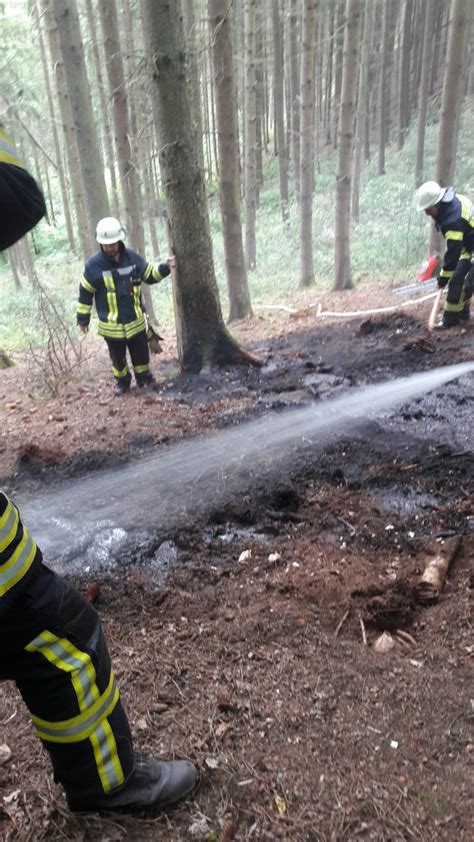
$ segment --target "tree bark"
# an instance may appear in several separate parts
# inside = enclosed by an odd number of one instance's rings
[[[317,6],[317,0],[305,0],[304,4],[303,21],[301,65],[301,90],[300,94],[301,116],[300,120],[301,132],[300,213],[300,278],[299,285],[303,288],[313,285],[315,281],[314,273],[312,227],[312,205],[314,173],[314,47],[317,18],[316,12]]]
[[[361,0],[347,0],[343,55],[343,71],[339,125],[338,146],[338,159],[336,179],[335,265],[334,290],[348,289],[352,287],[350,244],[350,216],[353,138],[353,130],[356,111],[357,75],[353,69],[359,66],[360,43],[360,29],[362,13]]]
[[[368,120],[369,100],[369,65],[370,49],[373,35],[374,17],[374,0],[365,0],[364,27],[363,32],[359,74],[357,105],[356,130],[353,171],[351,203],[353,222],[359,222],[360,184],[364,135]]]
[[[290,35],[289,39],[290,47],[290,89],[291,111],[291,143],[293,162],[294,185],[297,202],[299,204],[300,190],[300,106],[299,102],[300,86],[300,78],[298,56],[298,4],[297,0],[291,0],[290,17],[289,25],[290,29]]]
[[[281,23],[279,5],[279,0],[273,0],[272,13],[273,48],[274,54],[273,83],[275,114],[275,131],[278,153],[280,200],[281,213],[283,221],[287,221],[289,214],[288,199],[288,171],[284,124],[284,101],[283,46],[281,36]]]
[[[405,138],[409,123],[409,97],[410,75],[410,52],[411,30],[413,11],[413,0],[405,0],[403,12],[403,22],[401,52],[400,60],[398,118],[398,149],[400,150],[404,147]]]
[[[238,161],[237,124],[234,65],[230,7],[232,0],[208,0],[208,4],[215,82],[219,169],[220,199],[223,229],[225,261],[230,308],[229,315],[229,322],[247,317],[252,314],[245,262],[240,211],[240,182]]]
[[[102,63],[103,59],[99,46],[96,28],[96,13],[93,7],[92,0],[85,0],[86,16],[91,39],[93,62],[101,112],[101,123],[103,127],[102,134],[105,152],[105,162],[110,175],[112,212],[116,217],[120,217],[120,209],[113,142],[113,134],[110,123],[110,106],[106,94],[106,84],[104,83]],[[101,0],[98,1],[101,6]]]
[[[53,0],[53,12],[58,28],[58,32],[74,126],[78,144],[80,165],[84,184],[89,226],[91,248],[95,240],[95,230],[97,222],[100,218],[110,215],[110,210],[104,176],[103,164],[96,127],[92,109],[89,85],[85,66],[78,12],[75,0]]]
[[[76,135],[74,129],[70,102],[68,93],[64,66],[60,49],[57,25],[48,0],[39,0],[42,19],[44,20],[46,30],[51,61],[53,68],[62,125],[68,173],[71,183],[71,192],[75,210],[76,224],[83,256],[86,257],[90,251],[90,242],[85,197],[85,192],[79,159]]]
[[[459,118],[462,105],[465,78],[464,73],[464,64],[466,40],[469,33],[470,11],[468,4],[463,0],[452,0],[448,34],[448,44],[441,105],[435,171],[435,179],[442,185],[452,184],[454,177],[458,138]]]
[[[198,373],[207,359],[220,363],[259,362],[241,350],[224,325],[215,275],[204,179],[193,140],[192,117],[186,77],[186,57],[175,6],[167,0],[142,0],[147,53],[151,57],[152,95],[156,101],[161,172],[166,196],[171,236],[177,261],[176,302],[177,333],[180,338],[178,352],[182,371]]]
[[[428,97],[429,74],[432,61],[435,11],[435,0],[426,0],[425,9],[423,48],[422,53],[423,57],[422,62],[419,96],[417,136],[415,175],[415,185],[418,187],[423,181],[424,150]]]
[[[246,112],[244,116],[245,122],[245,252],[247,269],[252,270],[256,268],[256,216],[257,194],[256,159],[256,88],[255,53],[256,0],[245,0],[244,22],[245,52],[245,98]]]
[[[61,148],[56,120],[54,101],[52,91],[51,80],[45,44],[44,29],[44,22],[42,19],[39,3],[36,3],[36,16],[39,42],[49,111],[50,113],[50,120],[60,189],[63,207],[66,230],[69,246],[73,253],[75,250],[75,240],[66,182],[64,166],[63,167]]]
[[[185,32],[189,69],[188,74],[192,107],[193,126],[195,133],[197,154],[200,167],[204,171],[203,134],[203,127],[201,97],[201,88],[199,59],[198,26],[196,19],[194,7],[194,0],[184,0],[184,16]]]

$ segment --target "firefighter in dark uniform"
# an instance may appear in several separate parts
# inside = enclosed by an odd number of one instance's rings
[[[469,320],[470,314],[470,302],[474,285],[474,209],[471,202],[467,197],[456,193],[452,187],[441,187],[437,182],[429,181],[420,186],[415,197],[417,211],[423,211],[434,220],[437,230],[443,234],[447,244],[442,267],[438,277],[438,287],[441,289],[448,285],[442,320],[437,327],[441,329],[447,329]]]
[[[29,710],[35,731],[50,755],[56,780],[63,786],[69,806],[74,810],[114,809],[118,807],[165,807],[187,796],[195,787],[199,776],[194,765],[186,761],[160,762],[149,756],[135,752],[127,716],[123,709],[98,615],[90,603],[76,590],[43,564],[41,552],[23,524],[18,510],[5,494],[0,491],[0,679],[9,679],[15,682]],[[46,209],[41,191],[17,158],[11,139],[0,127],[0,250],[7,248],[23,236],[44,216]]]
[[[135,252],[124,246],[125,231],[119,221],[111,216],[97,222],[96,238],[101,250],[87,261],[79,289],[79,300],[77,306],[77,322],[83,333],[88,331],[93,300],[96,307],[99,322],[98,331],[106,341],[112,363],[116,385],[115,392],[119,396],[130,390],[131,378],[126,355],[128,349],[131,359],[137,387],[151,386],[155,381],[150,370],[150,359],[148,343],[149,333],[141,297],[141,283],[156,284],[168,275],[175,264],[174,255],[158,265],[148,262]]]

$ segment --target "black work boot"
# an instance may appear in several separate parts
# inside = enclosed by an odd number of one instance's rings
[[[151,808],[159,810],[172,806],[192,793],[199,783],[199,771],[191,762],[185,760],[165,761],[161,762],[148,755],[135,752],[135,770],[129,779],[125,784],[108,795],[103,795],[94,800],[83,801],[80,797],[67,796],[68,804],[72,811],[84,811],[113,810],[121,808]]]
[[[114,396],[122,396],[130,391],[130,382],[124,381],[117,381],[114,390]]]
[[[153,390],[156,386],[156,382],[152,374],[148,372],[148,374],[140,376],[137,380],[137,387],[142,390],[148,389]]]

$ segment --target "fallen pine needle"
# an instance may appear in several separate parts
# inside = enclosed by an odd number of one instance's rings
[[[335,631],[334,636],[337,637],[340,631],[350,612],[350,608],[346,610],[346,611],[339,623]]]
[[[367,646],[367,638],[365,626],[364,622],[362,617],[360,615],[359,620],[361,628],[363,642],[364,646]]]

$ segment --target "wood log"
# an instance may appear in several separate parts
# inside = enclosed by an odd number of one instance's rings
[[[460,546],[462,539],[462,535],[456,535],[446,539],[440,547],[439,552],[430,560],[425,569],[418,584],[415,588],[416,598],[421,602],[429,602],[436,601],[444,586],[446,577],[451,564]]]

